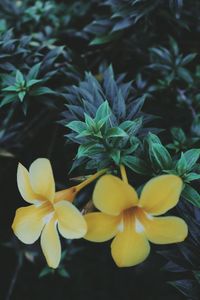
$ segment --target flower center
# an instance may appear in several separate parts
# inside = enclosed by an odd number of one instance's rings
[[[51,219],[53,216],[55,212],[54,205],[49,201],[45,201],[40,207],[39,212],[44,220],[45,223],[48,223]]]
[[[141,208],[137,207],[133,207],[126,209],[123,213],[122,218],[122,222],[121,222],[119,227],[119,231],[129,230],[133,230],[137,232],[138,233],[140,233],[144,231],[144,228],[141,221],[144,214],[144,212]]]

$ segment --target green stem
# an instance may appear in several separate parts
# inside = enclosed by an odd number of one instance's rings
[[[13,276],[11,280],[11,281],[8,291],[7,295],[5,299],[6,300],[10,300],[14,290],[15,284],[16,286],[17,279],[23,263],[23,258],[22,254],[19,254],[18,256],[17,263]]]
[[[83,188],[89,184],[100,176],[104,174],[108,169],[106,168],[104,169],[103,169],[92,175],[87,179],[81,183],[76,186],[75,189],[76,187],[76,192],[80,191]]]
[[[125,165],[120,165],[120,169],[122,180],[126,183],[128,183],[128,180],[125,167],[123,166]]]

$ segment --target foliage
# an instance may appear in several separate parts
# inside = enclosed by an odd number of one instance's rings
[[[123,298],[125,288],[128,295],[137,299],[195,299],[199,298],[199,261],[200,157],[200,95],[199,26],[200,2],[196,0],[187,1],[181,0],[105,0],[101,1],[91,0],[64,1],[60,0],[35,1],[31,0],[20,1],[0,0],[0,184],[2,191],[1,219],[4,220],[2,241],[9,245],[9,250],[2,248],[5,253],[5,258],[11,262],[12,270],[7,265],[9,281],[14,274],[12,262],[19,260],[19,279],[15,283],[17,288],[12,291],[13,299],[35,299],[56,297],[61,299],[69,294],[69,299],[100,299]],[[57,271],[47,268],[41,258],[41,252],[37,246],[21,246],[13,237],[10,228],[14,215],[15,208],[19,206],[19,194],[16,188],[16,168],[19,161],[27,165],[39,157],[48,157],[52,162],[55,172],[57,190],[65,189],[67,173],[74,178],[68,180],[68,187],[72,186],[71,180],[79,181],[105,167],[114,175],[119,175],[120,164],[126,166],[130,183],[140,192],[144,184],[153,177],[165,174],[174,174],[182,178],[184,184],[180,203],[174,212],[187,222],[189,229],[189,237],[181,244],[153,248],[149,261],[128,270],[116,270],[107,251],[107,244],[94,246],[82,241],[62,242],[65,247],[62,254],[61,264]],[[85,212],[94,210],[91,200],[94,184],[77,194],[75,203]],[[58,289],[53,289],[49,283],[55,281]],[[112,287],[108,291],[107,280]]]
[[[101,83],[90,73],[86,73],[84,81],[80,83],[78,87],[74,86],[68,90],[65,96],[69,104],[67,104],[68,111],[64,115],[67,120],[73,120],[66,124],[64,119],[63,124],[72,130],[73,132],[66,135],[66,137],[76,143],[80,144],[77,155],[78,162],[75,160],[75,166],[80,164],[80,158],[82,163],[86,161],[88,168],[95,168],[99,161],[98,169],[105,167],[112,163],[119,165],[127,155],[131,154],[138,148],[140,141],[137,136],[144,135],[149,129],[144,127],[148,122],[154,120],[153,116],[141,112],[142,107],[148,95],[146,94],[140,97],[135,97],[133,91],[132,82],[124,82],[124,75],[120,75],[116,81],[111,65],[103,73]]]

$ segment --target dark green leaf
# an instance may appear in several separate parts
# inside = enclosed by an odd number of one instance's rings
[[[80,134],[84,131],[85,131],[87,127],[85,123],[80,121],[73,121],[69,123],[65,126]]]
[[[34,65],[30,70],[27,76],[27,80],[29,81],[37,78],[38,74],[40,69],[41,63],[37,63],[39,64]]]
[[[47,87],[39,87],[37,88],[36,88],[30,92],[30,95],[33,96],[37,96],[47,94],[55,94],[55,92],[51,89]]]
[[[145,175],[149,175],[151,172],[147,165],[145,161],[137,157],[129,155],[125,155],[127,156],[122,157],[122,163],[123,163],[133,171],[139,174]]]
[[[188,151],[184,153],[184,156],[187,162],[187,170],[189,171],[194,167],[196,163],[199,159],[200,155],[200,149],[192,149],[188,150]]]
[[[107,129],[105,136],[106,138],[117,137],[127,137],[127,133],[122,129],[118,127],[115,127]]]
[[[172,164],[172,160],[170,155],[166,148],[162,145],[157,143],[151,143],[150,148],[150,158],[152,162],[155,167],[160,167],[162,171],[163,170],[166,170],[171,168]]]
[[[200,209],[200,195],[194,188],[187,184],[186,183],[184,189],[182,193],[183,198],[190,202],[191,203],[195,206],[199,207]]]

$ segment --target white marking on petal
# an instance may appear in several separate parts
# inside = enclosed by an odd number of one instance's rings
[[[153,220],[154,219],[152,215],[146,212],[145,213],[146,217],[150,220]]]
[[[123,218],[120,223],[119,223],[117,227],[118,231],[123,232],[124,230],[124,225]]]
[[[53,217],[55,212],[52,212],[48,214],[43,218],[45,224],[49,223],[49,222]]]
[[[44,203],[39,200],[34,200],[34,205],[37,207],[39,207],[44,204]]]
[[[135,224],[135,229],[137,233],[145,232],[144,231],[144,227],[143,226],[137,218],[136,217]]]

